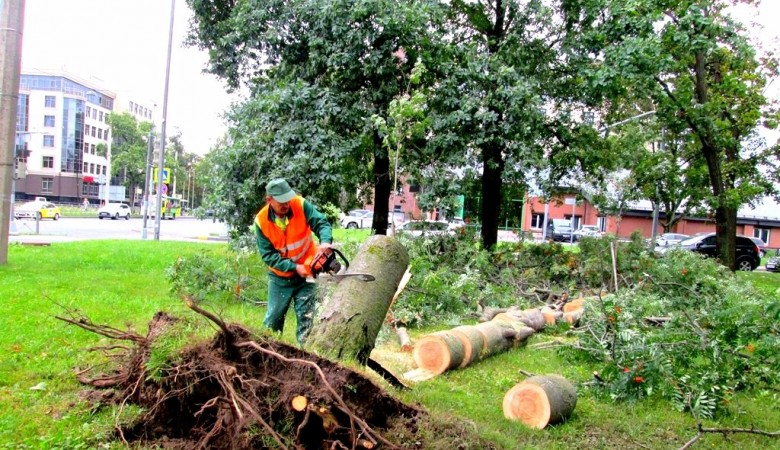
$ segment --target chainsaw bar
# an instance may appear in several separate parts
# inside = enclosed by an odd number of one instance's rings
[[[316,279],[317,281],[328,282],[332,282],[336,283],[348,278],[355,278],[360,281],[367,282],[373,281],[376,279],[373,275],[362,273],[346,273],[336,274],[324,273],[319,275]]]

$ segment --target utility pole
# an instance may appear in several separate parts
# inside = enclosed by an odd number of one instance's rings
[[[7,264],[11,214],[12,182],[15,175],[16,143],[16,129],[19,83],[21,68],[21,54],[24,18],[25,0],[0,0],[0,199],[1,203],[0,208],[0,265]]]
[[[142,214],[143,218],[142,235],[142,239],[147,239],[147,220],[149,213],[149,205],[151,198],[150,191],[153,155],[154,139],[154,128],[149,130],[148,140],[148,144],[146,164],[145,182],[143,191]],[[157,215],[159,215],[159,207],[158,211]]]
[[[156,208],[160,209],[162,205],[162,188],[164,179],[163,174],[166,140],[167,111],[168,99],[168,95],[170,72],[170,64],[172,47],[175,3],[175,0],[171,0],[171,6],[169,32],[164,90],[163,103],[163,112],[161,126],[161,133],[160,152],[158,161],[157,200]],[[159,241],[160,235],[161,209],[155,216],[155,240]]]

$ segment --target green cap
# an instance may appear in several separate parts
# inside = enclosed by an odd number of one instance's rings
[[[277,202],[284,203],[288,202],[294,198],[296,194],[290,187],[286,180],[282,178],[278,178],[270,181],[266,186],[266,194],[274,198]]]

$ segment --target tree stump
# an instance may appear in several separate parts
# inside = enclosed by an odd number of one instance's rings
[[[558,375],[532,376],[517,384],[506,393],[502,403],[505,418],[516,421],[520,421],[530,427],[542,429],[548,425],[560,422],[568,418],[575,408],[577,400],[576,388],[566,379]]]
[[[366,282],[353,278],[347,278],[339,282],[332,295],[323,305],[321,313],[316,317],[310,333],[304,346],[326,357],[340,359],[353,359],[363,364],[367,363],[369,356],[375,345],[376,338],[385,319],[392,301],[409,263],[409,257],[405,248],[394,238],[382,235],[375,235],[369,237],[361,246],[350,266],[349,272],[370,274],[376,277],[374,281]]]

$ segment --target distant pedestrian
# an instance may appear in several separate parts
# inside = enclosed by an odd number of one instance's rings
[[[87,198],[84,198],[82,204],[82,211],[86,211],[89,205],[89,202]]]

